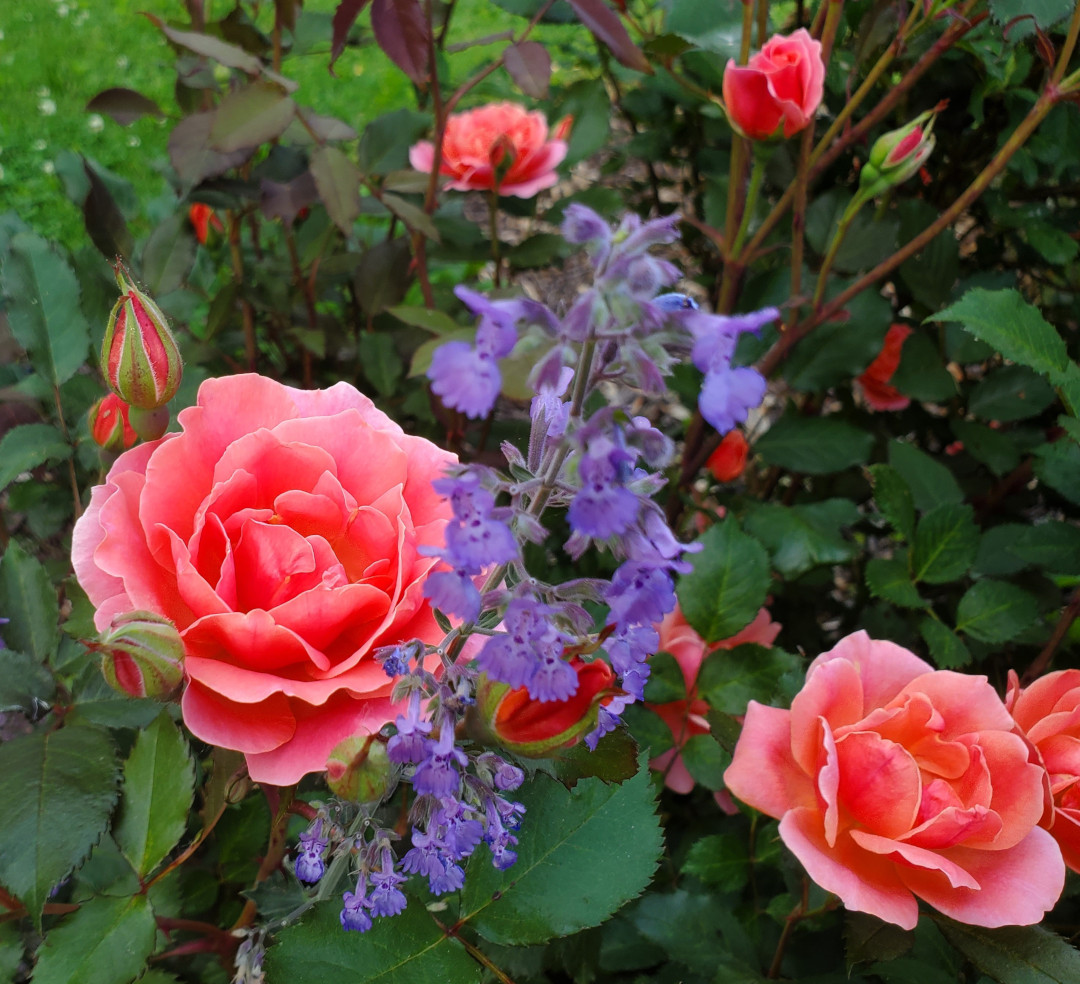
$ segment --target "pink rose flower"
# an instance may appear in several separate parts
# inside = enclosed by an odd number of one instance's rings
[[[1038,679],[1021,691],[1017,675],[1010,670],[1007,703],[1017,724],[1037,750],[1049,776],[1049,790],[1053,805],[1044,813],[1043,823],[1057,842],[1069,868],[1080,873],[1080,670],[1070,669],[1048,673]]]
[[[440,174],[452,178],[446,187],[460,191],[491,190],[498,178],[498,194],[529,198],[558,182],[556,167],[566,157],[568,136],[572,120],[568,116],[560,122],[549,140],[547,122],[543,114],[509,102],[491,104],[449,117],[443,139]],[[410,148],[409,161],[416,170],[430,173],[434,164],[434,145],[429,141],[422,141]]]
[[[711,729],[706,718],[710,706],[697,695],[696,681],[702,664],[707,656],[745,644],[771,647],[782,627],[771,620],[768,611],[762,608],[752,622],[734,636],[710,646],[687,622],[678,606],[657,627],[660,637],[659,650],[670,653],[676,660],[683,674],[687,695],[686,699],[646,706],[662,718],[672,732],[675,746],[650,761],[650,767],[663,773],[665,784],[675,792],[685,794],[691,791],[696,783],[682,760],[681,749],[692,736],[709,733]]]
[[[184,723],[203,741],[244,752],[253,780],[284,786],[323,768],[333,747],[354,733],[375,731],[395,717],[390,681],[372,655],[374,648],[413,638],[442,639],[421,585],[437,559],[420,554],[421,547],[441,545],[449,508],[430,485],[457,458],[425,440],[405,434],[366,397],[344,382],[322,391],[301,391],[253,374],[204,381],[196,405],[179,413],[181,431],[121,454],[75,527],[72,554],[76,576],[96,608],[95,625],[104,630],[115,616],[138,609],[163,615],[179,628],[185,649]]]
[[[722,87],[726,110],[732,126],[748,138],[760,140],[775,136],[781,128],[785,139],[801,131],[810,123],[822,99],[825,68],[821,55],[821,43],[813,39],[804,27],[786,37],[778,35],[771,38],[759,52],[753,55],[745,66],[738,66],[733,59],[728,61],[724,73]]]
[[[811,663],[804,686],[788,711],[750,702],[744,728],[724,780],[735,796],[780,821],[779,835],[818,885],[838,895],[848,909],[866,912],[911,930],[917,924],[919,897],[955,920],[986,927],[1037,923],[1055,903],[1063,888],[1065,867],[1053,837],[1038,825],[1043,812],[1045,771],[1033,761],[1004,704],[984,677],[935,670],[909,651],[856,632]]]

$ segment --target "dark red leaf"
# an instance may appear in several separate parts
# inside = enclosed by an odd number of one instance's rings
[[[618,61],[626,67],[652,75],[652,69],[641,50],[633,43],[617,14],[601,0],[567,0],[580,20],[601,42],[607,46]]]
[[[301,211],[308,208],[318,200],[318,193],[311,171],[306,171],[297,177],[286,183],[280,183],[264,178],[260,185],[260,207],[264,215],[269,219],[279,219],[288,226],[292,225]]]
[[[369,0],[341,0],[336,9],[332,21],[332,38],[331,57],[329,65],[330,69],[344,50],[348,34],[360,13],[366,5]]]
[[[164,114],[157,104],[151,99],[134,90],[121,87],[115,87],[104,90],[93,97],[86,105],[86,111],[102,113],[109,116],[120,125],[125,126],[146,115],[151,115],[161,118]]]
[[[508,46],[503,55],[503,63],[508,73],[524,94],[542,100],[547,97],[551,71],[551,59],[543,45],[534,41],[526,41]]]
[[[428,56],[431,37],[430,28],[419,0],[372,0],[372,25],[377,44],[390,59],[418,86],[424,86],[428,81]]]
[[[120,255],[126,260],[130,259],[133,241],[125,220],[108,188],[95,171],[84,158],[82,163],[85,174],[89,182],[89,191],[83,203],[83,209],[85,225],[92,242],[105,257],[113,262]]]

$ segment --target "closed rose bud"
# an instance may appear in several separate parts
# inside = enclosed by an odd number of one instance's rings
[[[531,697],[526,687],[511,690],[508,685],[495,682],[482,675],[477,692],[477,708],[487,739],[521,756],[536,758],[547,757],[558,749],[571,746],[596,726],[600,704],[615,693],[615,675],[608,663],[598,660],[587,663],[579,657],[574,657],[569,664],[578,676],[578,690],[566,701],[539,701]]]
[[[748,455],[749,444],[741,430],[732,430],[726,434],[706,462],[707,468],[719,482],[731,482],[738,478],[744,471]]]
[[[89,411],[89,424],[91,436],[95,443],[104,450],[117,453],[130,449],[139,438],[129,421],[129,406],[115,394],[110,393],[98,401]]]
[[[872,146],[869,157],[860,174],[859,197],[865,200],[875,197],[904,182],[917,173],[932,153],[935,143],[932,131],[936,116],[936,109],[923,113],[906,126],[882,135]]]
[[[360,803],[380,802],[390,788],[392,767],[388,757],[386,745],[372,736],[356,735],[344,740],[335,747],[328,758],[326,772],[327,783],[332,792],[343,799]]]
[[[163,406],[175,395],[181,380],[182,364],[178,348],[162,311],[150,298],[131,283],[123,266],[119,263],[116,268],[116,279],[122,294],[112,310],[106,330],[101,357],[101,367],[111,389],[133,407],[150,410]]]
[[[225,228],[210,206],[197,201],[190,206],[188,215],[194,229],[196,238],[199,243],[205,245],[210,237],[211,229],[220,233]]]
[[[128,418],[132,428],[139,438],[147,442],[156,440],[164,435],[170,423],[171,415],[167,406],[156,407],[158,408],[146,409],[135,407],[129,407]]]
[[[109,628],[91,648],[103,654],[103,673],[111,688],[134,697],[148,697],[168,702],[176,695],[183,681],[183,666],[184,646],[178,631],[169,620],[148,611],[134,611],[114,618]]]

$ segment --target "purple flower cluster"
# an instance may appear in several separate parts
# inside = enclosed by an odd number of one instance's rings
[[[324,856],[329,844],[329,838],[322,836],[324,820],[323,816],[317,816],[308,829],[299,836],[300,849],[295,862],[295,874],[298,880],[304,883],[313,884],[321,880],[326,870]]]

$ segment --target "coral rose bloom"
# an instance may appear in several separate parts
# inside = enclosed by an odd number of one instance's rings
[[[1048,772],[1053,809],[1044,816],[1044,821],[1061,848],[1066,864],[1075,871],[1080,872],[1080,670],[1070,669],[1045,674],[1021,692],[1015,672],[1010,672],[1008,703],[1016,722],[1037,749]]]
[[[323,391],[298,391],[254,374],[207,380],[200,388],[197,405],[179,413],[182,431],[120,455],[75,527],[72,553],[76,576],[97,608],[95,624],[104,630],[115,616],[139,608],[172,619],[184,640],[186,688],[181,702],[184,722],[203,741],[244,752],[253,780],[285,786],[324,768],[330,750],[347,735],[377,730],[397,714],[390,700],[391,682],[373,657],[373,648],[416,637],[434,642],[442,636],[422,595],[422,581],[437,560],[420,554],[420,547],[440,545],[450,509],[430,485],[456,458],[427,441],[407,435],[364,396],[343,382]]]
[[[509,102],[491,104],[449,117],[443,139],[440,174],[453,178],[446,187],[461,191],[493,189],[499,169],[506,168],[499,178],[498,194],[529,198],[557,182],[556,166],[565,158],[567,151],[566,139],[571,123],[569,116],[559,123],[552,137],[548,140],[548,124],[543,114]],[[434,144],[422,140],[410,149],[409,158],[411,165],[419,171],[430,172],[434,164]]]
[[[727,113],[732,126],[751,139],[763,140],[776,135],[781,130],[786,139],[809,125],[822,99],[825,70],[821,55],[821,43],[813,39],[804,27],[787,36],[775,35],[743,66],[738,66],[732,58],[725,67],[722,88]]]
[[[1063,889],[1065,866],[1052,836],[1037,825],[1043,812],[1045,771],[1033,761],[1005,706],[984,677],[935,670],[909,651],[859,632],[844,639],[810,665],[804,686],[788,711],[750,702],[743,731],[724,779],[734,796],[780,820],[779,834],[816,883],[839,896],[848,909],[867,912],[911,930],[918,921],[917,896],[958,921],[986,927],[1038,923]]]

